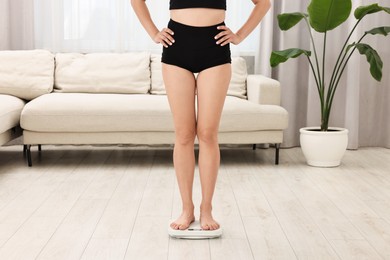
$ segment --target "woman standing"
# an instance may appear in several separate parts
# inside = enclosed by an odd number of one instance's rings
[[[199,143],[199,158],[198,162],[202,192],[202,199],[200,207],[200,222],[202,229],[209,230],[219,229],[219,225],[212,215],[212,201],[220,163],[220,153],[218,141],[218,131],[222,111],[231,76],[231,68],[230,43],[237,45],[245,39],[260,22],[270,8],[270,0],[252,0],[254,7],[249,17],[240,29],[235,34],[225,24],[226,0],[170,0],[170,20],[167,27],[159,30],[152,20],[146,4],[144,0],[131,0],[132,6],[143,27],[154,41],[163,45],[162,60],[162,73],[167,95],[175,126],[175,142],[173,156],[173,162],[182,201],[182,214],[175,221],[170,224],[171,228],[185,230],[195,220],[192,193],[195,165],[194,144],[196,135]],[[197,118],[195,110],[195,98],[197,94]],[[199,73],[196,79],[194,73]]]

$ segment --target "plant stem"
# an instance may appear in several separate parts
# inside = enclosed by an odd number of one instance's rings
[[[316,82],[318,92],[320,92],[319,85],[320,87],[320,83],[318,81],[317,75],[316,75],[314,66],[313,65],[311,61],[309,56],[307,56],[310,66],[313,72],[314,77]]]
[[[319,93],[321,93],[320,89],[320,85],[318,81],[318,79],[315,72],[315,69],[311,61],[309,56],[307,56],[309,63],[313,73],[315,79],[318,92]],[[324,105],[324,102],[323,97],[322,99],[320,95],[321,107],[321,109]]]
[[[309,58],[309,62],[313,71],[314,76],[316,81],[317,88],[320,99],[321,107],[321,114],[323,117],[324,106],[325,108],[324,97],[324,80],[321,75],[320,69],[317,52],[316,47],[311,29],[310,25],[306,17],[304,17],[304,19],[307,25],[310,36],[311,42],[313,46],[313,49],[315,57],[316,66],[317,72],[317,76],[313,65]],[[323,124],[323,122],[322,121],[321,124],[321,128]],[[326,42],[326,38],[325,36],[325,40]]]
[[[329,86],[332,87],[334,83],[334,81],[343,61],[344,61],[346,54],[344,56],[342,60],[339,65],[340,58],[344,52],[345,49],[350,39],[358,24],[360,23],[361,19],[359,19],[354,26],[346,40],[341,50],[336,63],[333,70],[331,79],[330,84]],[[337,73],[336,71],[337,68]]]
[[[310,36],[314,51],[316,64],[318,76],[318,83],[316,84],[320,83],[321,85],[321,75],[318,61],[318,57],[314,40],[311,30],[311,28],[308,21],[306,17],[304,17],[304,21],[305,20],[308,27],[308,29]],[[318,85],[318,88],[320,88],[320,85]]]
[[[332,105],[334,96],[336,90],[341,76],[343,72],[348,61],[355,49],[354,48],[350,55],[345,63],[343,68],[340,74],[339,73],[345,59],[348,53],[349,52],[345,51],[348,43],[358,25],[362,19],[359,19],[355,24],[353,28],[347,38],[341,50],[333,70],[331,78],[329,85],[327,96],[325,104],[326,108],[325,120],[324,121],[328,122],[329,120]],[[362,39],[362,37],[359,41],[359,43]],[[340,62],[340,60],[341,56],[342,58]]]
[[[322,79],[321,94],[320,99],[321,97],[321,114],[322,118],[321,123],[321,130],[323,131],[327,131],[327,126],[323,125],[326,113],[326,108],[324,105],[325,84],[325,69],[326,51],[326,44],[327,36],[327,32],[326,30],[324,36],[323,51],[323,55],[322,74]]]
[[[349,55],[343,66],[343,67],[335,82],[334,88],[332,90],[331,96],[329,102],[327,102],[327,106],[329,107],[329,111],[330,110],[337,87],[345,69],[347,64],[355,50],[356,50],[356,44],[355,46]],[[360,43],[367,34],[366,32],[359,40],[357,43],[357,44]],[[342,65],[341,63],[340,66]]]

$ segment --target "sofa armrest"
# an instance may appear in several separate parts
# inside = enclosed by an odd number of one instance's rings
[[[247,92],[248,100],[252,102],[264,105],[280,105],[281,102],[280,83],[276,80],[264,76],[262,75],[256,74],[254,75],[248,75],[247,80]]]

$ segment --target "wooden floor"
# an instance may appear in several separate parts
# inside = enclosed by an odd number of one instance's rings
[[[274,149],[229,148],[221,146],[221,165],[213,203],[215,217],[225,230],[221,239],[191,241],[169,238],[167,232],[169,221],[180,213],[180,199],[172,162],[172,148],[125,147],[55,146],[44,146],[40,157],[34,147],[32,168],[27,167],[22,155],[20,146],[0,147],[0,259],[48,259],[52,260],[71,259],[203,259],[245,259],[390,259],[390,150],[381,148],[363,148],[356,151],[347,151],[341,166],[337,168],[317,168],[306,166],[300,148],[281,150],[281,161],[279,167],[273,164]],[[194,190],[196,217],[199,217],[200,189],[199,175],[196,167]]]

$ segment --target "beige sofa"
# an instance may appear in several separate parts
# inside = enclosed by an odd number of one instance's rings
[[[0,52],[0,92],[9,99],[17,100],[19,110],[15,110],[12,124],[8,124],[5,128],[15,127],[18,121],[16,115],[20,115],[20,125],[23,130],[23,138],[29,166],[31,166],[31,145],[60,144],[142,144],[146,145],[174,143],[174,126],[161,74],[160,55],[143,52],[117,53],[61,53],[53,54],[44,50],[34,50],[32,51],[22,51]],[[283,139],[283,130],[288,126],[288,112],[280,106],[280,86],[278,82],[260,75],[247,75],[245,59],[235,56],[232,61],[233,75],[226,99],[220,125],[219,140],[220,144],[254,144],[276,144],[276,163],[278,163],[279,146]],[[7,57],[8,64],[3,65],[3,57]]]

